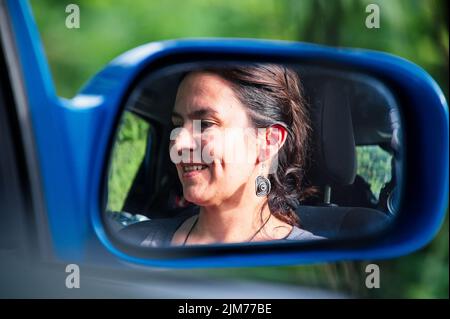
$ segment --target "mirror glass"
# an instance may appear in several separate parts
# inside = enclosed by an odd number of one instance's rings
[[[227,62],[219,61],[173,65],[148,74],[134,88],[124,106],[111,153],[106,179],[104,221],[108,232],[118,240],[141,247],[174,247],[200,245],[312,242],[334,239],[358,240],[363,237],[379,233],[391,224],[399,208],[402,165],[402,131],[400,114],[394,92],[379,79],[355,71],[319,65]]]

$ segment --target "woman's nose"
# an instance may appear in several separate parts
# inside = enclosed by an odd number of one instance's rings
[[[176,151],[181,155],[182,150],[195,150],[197,146],[196,139],[192,133],[188,128],[181,128],[180,131],[175,140],[175,145]]]

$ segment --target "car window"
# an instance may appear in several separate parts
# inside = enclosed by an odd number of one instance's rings
[[[143,160],[148,142],[151,138],[148,133],[150,125],[145,120],[129,111],[125,111],[117,135],[113,149],[110,173],[108,179],[108,190],[107,211],[120,211],[123,207],[128,193],[132,185],[134,179]]]
[[[367,146],[356,146],[357,158],[357,175],[361,176],[370,186],[372,193],[378,201],[380,196],[380,192],[383,186],[391,180],[392,176],[392,172],[391,165],[392,155],[377,145],[371,145]]]

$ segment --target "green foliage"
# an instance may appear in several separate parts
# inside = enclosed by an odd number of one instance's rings
[[[390,288],[372,292],[375,297],[396,297],[401,296],[405,298],[448,298],[449,288],[449,266],[448,262],[449,258],[449,229],[448,210],[447,217],[437,237],[430,245],[411,255],[399,258],[394,261],[386,261],[379,264],[384,276],[383,281]]]
[[[146,139],[149,126],[147,122],[129,112],[125,112],[120,124],[117,137],[114,145],[110,170],[110,174],[108,180],[108,196],[107,209],[111,211],[118,211],[122,210],[124,202],[135,176],[144,156],[146,144]]]
[[[378,200],[380,191],[384,184],[390,181],[391,177],[391,158],[390,154],[381,149],[379,146],[357,146],[357,174],[361,176],[370,184],[372,192]]]
[[[359,47],[385,51],[402,56],[417,63],[433,73],[444,89],[448,90],[448,75],[443,70],[448,69],[448,28],[445,21],[445,0],[416,1],[404,0],[366,0],[362,1],[350,0],[331,1],[315,0],[229,0],[225,1],[199,0],[170,0],[160,1],[134,0],[132,6],[127,0],[76,0],[80,8],[80,29],[69,29],[65,28],[65,7],[74,1],[54,0],[31,0],[32,6],[43,40],[58,92],[61,96],[72,97],[88,79],[103,66],[118,55],[136,46],[153,41],[186,37],[243,37],[304,41],[331,45]],[[364,24],[366,16],[365,8],[368,3],[380,4],[381,29],[366,29]]]
[[[449,59],[448,4],[447,0],[332,0],[171,0],[157,1],[139,0],[129,1],[77,0],[81,13],[81,29],[67,29],[64,24],[66,16],[65,7],[74,1],[46,0],[32,0],[31,4],[41,33],[58,94],[65,97],[72,97],[86,81],[117,55],[142,44],[153,41],[186,37],[244,37],[304,41],[336,46],[358,47],[386,51],[406,58],[418,64],[432,74],[448,98],[448,63]],[[209,274],[280,281],[296,284],[313,285],[347,291],[361,296],[378,297],[448,297],[448,219],[436,239],[424,249],[411,255],[380,263],[381,271],[381,288],[372,292],[364,288],[364,263],[344,262],[322,265],[216,270],[207,270]],[[130,115],[125,115],[123,131],[119,133],[118,142],[114,151],[110,182],[110,209],[120,209],[127,191],[141,159],[145,145],[144,133],[146,128],[132,120]],[[386,180],[385,169],[390,164],[384,155],[376,151],[365,150],[358,153],[358,171],[373,184],[373,191],[377,193],[381,184]],[[370,2],[380,5],[381,29],[366,29],[364,24],[366,16],[365,8]]]

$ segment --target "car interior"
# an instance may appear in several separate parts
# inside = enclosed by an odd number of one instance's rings
[[[314,234],[328,238],[342,238],[365,235],[378,232],[386,227],[395,215],[395,208],[398,204],[398,189],[400,153],[399,148],[399,118],[395,98],[392,92],[378,80],[352,71],[333,69],[321,66],[303,65],[296,65],[292,67],[298,72],[309,108],[313,131],[310,144],[311,148],[310,162],[306,172],[305,186],[312,186],[316,189],[315,195],[301,202],[296,211],[299,217],[302,228]],[[169,136],[172,128],[170,118],[181,73],[178,68],[154,73],[143,80],[132,93],[124,109],[149,123],[147,140],[144,157],[137,171],[120,212],[107,212],[111,221],[110,227],[118,228],[147,219],[175,218],[189,203],[183,200],[182,190],[175,167],[171,162],[169,155]],[[378,197],[372,193],[369,182],[362,176],[357,174],[357,146],[374,145],[380,147],[392,156],[391,179],[385,182]]]

